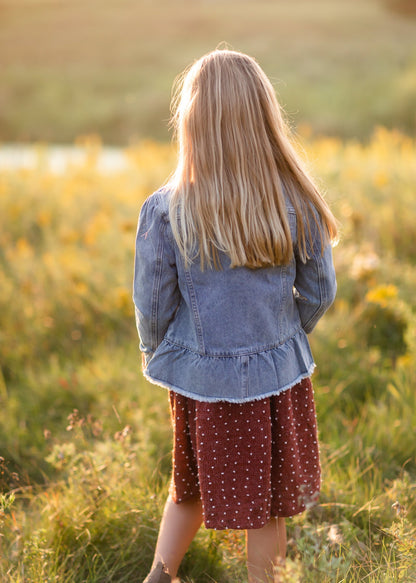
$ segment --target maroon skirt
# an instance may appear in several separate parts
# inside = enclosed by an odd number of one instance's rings
[[[232,403],[224,401],[212,403],[197,401],[170,391],[170,402],[174,435],[173,452],[173,468],[170,492],[173,501],[177,503],[196,498],[202,499],[204,521],[205,527],[213,529],[259,529],[273,517],[288,517],[300,513],[317,500],[320,487],[320,468],[315,408],[311,380],[307,378],[291,388],[271,397],[244,403]]]

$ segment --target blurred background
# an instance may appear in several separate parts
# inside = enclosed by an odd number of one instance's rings
[[[176,157],[168,127],[171,88],[177,75],[191,62],[222,43],[255,56],[271,79],[311,169],[340,223],[340,243],[334,250],[338,289],[336,301],[310,338],[318,367],[313,377],[319,423],[323,482],[319,503],[288,522],[288,557],[285,583],[379,583],[416,581],[416,245],[416,0],[0,0],[0,581],[6,583],[136,583],[148,573],[170,475],[171,430],[166,392],[147,383],[143,378],[131,296],[137,219],[142,203],[174,170]],[[200,530],[179,573],[186,583],[247,583],[243,532]]]
[[[281,102],[295,127],[309,126],[315,134],[367,138],[377,124],[414,134],[416,122],[416,0],[140,0],[0,0],[0,142],[46,141],[71,144],[78,135],[98,133],[107,145],[125,145],[133,140],[152,137],[164,141],[169,140],[167,125],[171,87],[176,76],[190,63],[223,42],[256,58],[273,81]]]

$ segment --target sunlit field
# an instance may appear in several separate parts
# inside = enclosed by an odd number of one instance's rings
[[[97,171],[100,141],[89,136],[79,142],[86,152],[86,163],[69,165],[63,173],[52,173],[47,166],[47,146],[37,149],[38,162],[33,169],[3,170],[0,174],[0,490],[0,580],[10,583],[57,581],[61,583],[141,582],[150,564],[170,472],[170,431],[166,391],[147,384],[140,375],[140,360],[131,299],[134,241],[137,217],[143,199],[162,183],[174,167],[175,156],[170,146],[147,141],[125,150],[126,168],[108,173]],[[324,188],[341,224],[341,239],[334,251],[339,283],[338,300],[310,338],[319,368],[314,376],[323,466],[323,490],[318,504],[288,523],[290,548],[286,582],[410,582],[416,580],[416,391],[415,299],[416,141],[394,131],[376,130],[367,144],[330,138],[312,138],[305,126],[301,140],[313,171]],[[242,534],[201,530],[181,569],[182,581],[198,583],[246,581]]]
[[[195,59],[225,41],[232,47],[255,56],[272,80],[281,100],[296,124],[311,123],[315,134],[368,138],[377,124],[415,134],[416,126],[416,5],[414,0],[64,0],[0,0],[0,141],[22,141],[73,142],[77,135],[94,132],[102,136],[106,144],[128,144],[131,139],[156,138],[166,142],[169,136],[164,121],[168,119],[171,86],[175,77]]]
[[[411,583],[416,581],[416,108],[416,3],[410,0],[70,0],[0,0],[0,581],[6,583],[140,583],[149,570],[170,475],[171,430],[166,392],[143,381],[131,296],[135,233],[140,204],[170,175],[176,160],[167,125],[171,87],[175,76],[194,60],[220,43],[255,56],[272,81],[307,160],[340,222],[340,242],[334,250],[339,289],[335,304],[310,337],[318,367],[314,377],[323,471],[322,493],[318,503],[302,515],[288,521],[288,565],[282,583]],[[200,530],[179,572],[183,583],[246,583],[243,533]],[[3,162],[7,146],[24,143],[35,162],[21,169]],[[56,167],[50,160],[58,145],[75,143],[85,157]],[[121,145],[122,166],[102,169],[103,151]]]

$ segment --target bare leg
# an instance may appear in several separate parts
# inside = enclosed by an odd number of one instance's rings
[[[165,505],[164,511],[160,527],[152,569],[160,561],[166,565],[168,571],[172,578],[175,578],[180,564],[189,546],[196,534],[202,522],[202,505],[200,500],[196,499],[176,504],[169,496]]]
[[[247,530],[246,535],[248,579],[249,583],[271,583],[275,581],[273,571],[275,566],[284,565],[286,554],[286,527],[284,518],[272,518],[263,528]]]

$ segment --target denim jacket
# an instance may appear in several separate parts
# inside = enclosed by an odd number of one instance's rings
[[[251,269],[243,267],[230,268],[230,259],[224,254],[220,254],[222,269],[206,268],[201,272],[199,260],[187,267],[174,240],[169,219],[169,189],[161,189],[147,199],[141,209],[137,231],[133,298],[141,349],[145,356],[145,377],[154,383],[200,401],[217,401],[244,402],[279,393],[311,375],[315,366],[307,337],[318,321],[334,300],[336,285],[331,246],[327,244],[322,255],[318,230],[312,226],[312,236],[316,239],[311,256],[305,263],[300,260],[294,243],[294,256],[288,265]],[[296,242],[296,215],[294,209],[287,203],[292,240]]]

